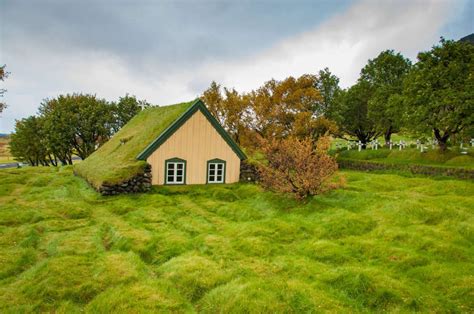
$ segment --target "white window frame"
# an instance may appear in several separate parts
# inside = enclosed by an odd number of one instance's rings
[[[207,163],[207,183],[211,184],[220,183],[225,183],[225,177],[226,165],[224,161],[211,161]],[[211,174],[211,165],[214,166],[214,174]],[[221,178],[221,180],[216,179],[219,175]],[[211,180],[211,176],[214,177],[214,180]],[[219,170],[222,173],[218,174]]]
[[[184,161],[166,161],[165,174],[165,184],[170,185],[181,185],[185,184],[186,168],[186,162]],[[178,170],[182,170],[182,174],[178,176]],[[171,181],[169,181],[168,177],[172,177],[174,179]],[[182,169],[178,169],[178,165],[182,165]],[[173,173],[170,176],[169,172],[171,169]],[[178,181],[178,177],[181,177],[181,180]]]

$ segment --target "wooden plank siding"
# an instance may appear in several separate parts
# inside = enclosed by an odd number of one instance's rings
[[[173,158],[180,158],[186,160],[186,184],[206,184],[207,174],[207,161],[216,158],[221,159],[226,161],[226,166],[225,183],[233,183],[239,181],[240,169],[240,159],[232,149],[216,130],[202,113],[198,110],[169,138],[156,150],[147,158],[147,162],[152,166],[152,185],[162,185],[165,181],[164,170],[165,172],[165,160]]]

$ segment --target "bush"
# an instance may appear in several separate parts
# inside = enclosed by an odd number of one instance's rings
[[[263,144],[263,151],[266,157],[267,163],[260,164],[259,169],[262,184],[265,188],[279,192],[288,193],[292,193],[298,199],[303,199],[311,195],[316,195],[341,185],[331,180],[338,169],[335,159],[328,154],[328,150],[330,146],[330,138],[325,136],[320,138],[316,144],[316,148],[313,147],[313,142],[309,139],[302,140],[291,138],[280,140],[265,141]]]

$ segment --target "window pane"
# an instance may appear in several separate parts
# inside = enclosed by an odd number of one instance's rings
[[[216,169],[215,168],[215,164],[211,163],[209,165],[209,169],[212,170]]]
[[[168,163],[168,169],[174,169],[174,163]]]
[[[222,182],[223,180],[222,181],[222,176],[220,175],[218,175],[216,181],[218,182]]]
[[[183,169],[183,165],[185,164],[182,163],[178,163],[177,165],[177,169]]]
[[[209,178],[209,182],[214,182],[215,180],[215,176],[214,175],[210,175]]]
[[[168,176],[167,178],[167,182],[172,183],[170,182],[174,182],[174,177],[172,176]]]
[[[173,169],[168,169],[167,175],[168,174],[169,176],[173,175],[174,171]]]
[[[178,175],[182,176],[183,172],[183,170],[178,170],[176,171],[177,175]]]
[[[210,170],[209,174],[212,175],[216,174],[215,173],[215,171],[214,170]]]
[[[217,164],[217,168],[218,170],[222,170],[223,168],[223,164],[221,163],[222,164]]]
[[[176,182],[183,182],[183,176],[177,176],[176,178]]]

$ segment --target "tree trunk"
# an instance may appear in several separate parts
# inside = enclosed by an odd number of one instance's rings
[[[440,130],[435,128],[436,129],[433,129],[435,137],[436,138],[438,142],[439,150],[442,152],[446,151],[447,147],[447,141],[449,138],[449,132],[445,132],[442,136]]]
[[[389,146],[389,144],[391,140],[391,136],[393,132],[393,130],[392,126],[389,126],[389,127],[386,131],[384,135],[384,138],[386,146]]]

